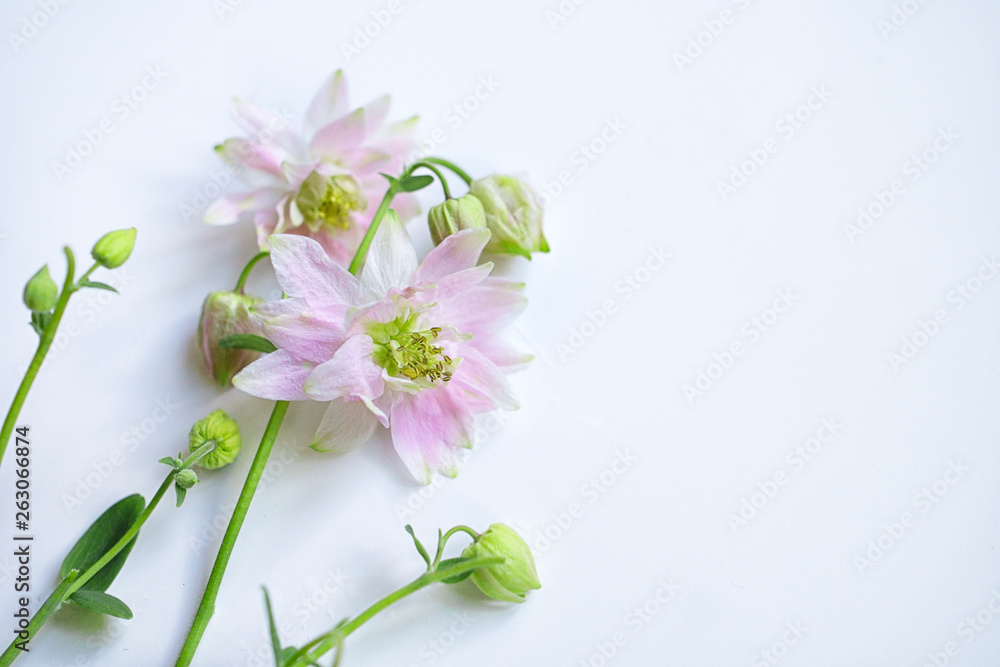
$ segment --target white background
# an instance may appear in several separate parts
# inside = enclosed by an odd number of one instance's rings
[[[487,3],[403,0],[398,13],[356,54],[342,50],[387,2],[71,2],[43,22],[37,0],[10,0],[0,12],[3,113],[0,131],[2,398],[8,402],[36,345],[19,295],[24,281],[45,261],[61,281],[63,242],[83,256],[103,231],[135,225],[140,231],[134,257],[116,274],[121,296],[90,292],[73,297],[59,340],[19,419],[33,434],[35,589],[47,595],[69,544],[107,505],[128,493],[152,494],[166,470],[155,461],[182,448],[192,421],[221,406],[240,419],[248,446],[236,466],[206,477],[179,511],[166,501],[145,527],[129,563],[111,589],[137,612],[128,623],[65,610],[37,637],[25,665],[173,665],[210,569],[229,504],[235,501],[270,404],[213,386],[202,376],[192,338],[204,294],[231,286],[255,245],[248,227],[208,228],[182,207],[199,208],[221,166],[210,147],[239,132],[227,113],[234,95],[300,116],[328,72],[345,66],[358,105],[391,91],[395,118],[421,113],[420,136],[444,129],[438,152],[480,175],[494,171],[530,174],[537,184],[569,181],[546,214],[551,255],[500,263],[500,271],[526,279],[531,303],[513,333],[539,360],[514,380],[524,407],[481,441],[458,478],[420,494],[384,437],[341,459],[305,449],[322,407],[296,404],[279,440],[269,480],[253,504],[198,657],[200,665],[269,665],[259,585],[270,587],[286,642],[301,643],[417,575],[422,565],[402,527],[408,521],[429,540],[439,527],[511,522],[534,544],[543,587],[524,606],[487,605],[472,587],[423,591],[359,630],[347,644],[347,665],[766,665],[770,646],[784,665],[921,666],[954,642],[947,665],[994,666],[1000,656],[1000,618],[984,610],[977,630],[967,623],[1000,590],[999,277],[977,283],[982,263],[1000,252],[997,5],[986,0],[909,2],[893,26],[894,0],[806,3],[789,0],[644,3],[592,0],[555,22],[558,1]],[[106,117],[114,130],[61,181],[53,168]],[[851,240],[845,229],[897,179],[904,190],[872,225]],[[727,198],[717,187],[770,139],[778,149]],[[112,103],[139,85],[150,66],[168,74],[124,119]],[[842,425],[817,454],[800,466],[786,455],[815,436],[824,419]],[[12,558],[0,556],[0,630],[13,624]],[[482,76],[499,84],[456,126],[446,112],[474,94]],[[9,454],[0,473],[0,506],[12,521],[13,469]],[[745,351],[724,369],[711,366],[736,341]],[[795,297],[784,314],[767,313],[781,289]],[[661,246],[672,258],[655,272],[641,268]],[[715,376],[706,392],[687,399],[700,371]],[[264,295],[275,290],[265,268],[251,282]],[[609,120],[624,127],[609,145],[598,140]],[[666,603],[654,602],[663,580],[680,588]],[[880,539],[886,553],[870,566],[859,562]],[[919,332],[938,310],[946,318],[931,337]],[[914,518],[901,537],[887,533],[906,513]],[[791,133],[778,123],[796,112],[806,119]],[[429,246],[422,220],[410,227],[423,250]],[[921,347],[900,365],[905,337]],[[938,481],[934,504],[914,499]],[[805,108],[815,86],[830,97]],[[637,460],[610,473],[617,455]],[[951,464],[967,471],[942,482]],[[925,150],[934,163],[912,169]]]

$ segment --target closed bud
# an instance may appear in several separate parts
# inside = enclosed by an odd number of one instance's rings
[[[462,552],[462,558],[497,556],[505,558],[503,562],[482,567],[474,571],[471,577],[478,588],[490,598],[513,602],[523,602],[528,592],[540,588],[540,584],[531,550],[521,537],[511,528],[503,524],[493,524],[471,545]]]
[[[57,286],[50,276],[47,265],[45,265],[27,282],[23,294],[23,300],[26,306],[34,313],[46,313],[52,310],[56,304],[58,293]]]
[[[483,206],[479,199],[472,195],[466,195],[458,198],[451,198],[440,204],[431,208],[428,214],[428,223],[432,239],[435,245],[439,245],[446,237],[464,229],[481,228],[487,227],[486,216]]]
[[[485,213],[487,226],[493,234],[485,249],[488,253],[520,255],[530,259],[531,252],[548,252],[549,248],[542,230],[543,211],[532,188],[525,182],[515,177],[502,175],[491,175],[473,182],[469,190],[482,204]]]
[[[236,374],[260,356],[260,352],[250,350],[220,347],[219,343],[222,339],[235,334],[252,334],[259,333],[259,329],[253,321],[249,311],[250,307],[262,301],[259,297],[230,292],[212,292],[206,298],[203,304],[197,335],[199,346],[207,372],[221,386],[228,387]]]
[[[234,461],[241,448],[241,440],[238,423],[234,420],[224,411],[219,409],[194,424],[189,434],[189,447],[191,452],[211,441],[215,441],[215,448],[199,460],[197,465],[207,469],[213,469],[222,467]]]
[[[133,249],[137,232],[135,228],[113,231],[106,234],[96,243],[92,250],[92,256],[96,262],[107,268],[116,268],[122,265],[129,257]]]
[[[200,480],[194,470],[186,469],[177,473],[174,480],[177,485],[183,489],[190,489]]]

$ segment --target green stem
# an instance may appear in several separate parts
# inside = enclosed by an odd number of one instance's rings
[[[446,545],[449,539],[457,532],[464,532],[471,536],[474,541],[479,539],[480,534],[468,526],[462,525],[457,525],[446,532],[443,536],[439,537],[438,545],[435,557],[433,562],[430,566],[431,570],[435,569],[440,562]]]
[[[74,569],[61,582],[53,592],[46,600],[25,629],[27,639],[16,638],[0,657],[0,666],[7,667],[20,655],[25,652],[16,647],[18,643],[26,643],[33,639],[39,628],[46,623],[50,616],[55,612],[66,597],[66,591],[73,583],[79,573]]]
[[[250,274],[257,263],[264,258],[269,256],[269,251],[262,251],[250,259],[244,268],[240,275],[236,285],[233,291],[239,294],[243,294],[245,284]]]
[[[1,461],[28,393],[54,340],[56,332],[68,304],[69,298],[76,289],[76,283],[74,282],[75,262],[73,254],[70,248],[66,245],[63,249],[67,259],[67,272],[63,287],[50,320],[43,331],[35,354],[15,395],[0,432],[0,461]]]
[[[377,614],[392,604],[431,584],[487,566],[504,562],[504,558],[500,556],[487,556],[474,558],[439,569],[426,572],[410,583],[382,598],[353,619],[316,638],[297,651],[286,664],[286,667],[309,666],[333,648],[339,647],[344,639]]]
[[[202,637],[213,614],[220,586],[237,538],[263,473],[284,417],[289,405],[288,401],[277,401],[275,405],[226,531],[193,623],[176,664],[179,667],[190,665]]]
[[[431,164],[426,162],[419,162],[413,165],[414,170],[419,167],[423,167],[433,172],[437,177],[441,185],[446,200],[452,199],[447,181],[445,177],[440,170],[435,167]]]
[[[397,193],[395,184],[391,184],[381,202],[355,254],[349,267],[349,272],[356,276],[360,271],[376,232],[386,212],[389,210],[392,200]],[[404,170],[399,178],[400,180],[408,176],[413,167]]]
[[[445,160],[441,158],[431,157],[426,157],[421,161],[437,164],[445,167],[453,172],[461,178],[466,184],[471,186],[473,180],[469,174],[450,161]]]
[[[209,441],[194,451],[181,463],[180,467],[169,473],[142,513],[119,540],[102,556],[81,574],[74,570],[60,583],[31,620],[26,630],[28,634],[26,641],[30,641],[62,603],[67,600],[131,543],[174,481],[179,471],[189,468],[202,458],[215,449],[216,445],[215,441]],[[0,667],[7,667],[23,652],[15,646],[22,640],[16,638],[0,657]]]

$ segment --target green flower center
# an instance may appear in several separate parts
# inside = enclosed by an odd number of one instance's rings
[[[303,217],[303,222],[314,232],[323,227],[344,230],[351,226],[351,212],[364,210],[366,203],[355,180],[348,175],[338,175],[325,177],[314,171],[303,183],[296,198],[296,203]]]
[[[424,388],[428,388],[450,380],[460,360],[454,360],[446,354],[441,346],[434,344],[442,329],[437,327],[417,331],[418,314],[410,314],[404,317],[399,317],[387,323],[374,323],[370,325],[368,332],[374,343],[372,357],[375,362],[387,370],[390,376],[405,378]]]

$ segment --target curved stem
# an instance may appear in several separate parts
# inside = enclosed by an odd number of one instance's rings
[[[61,582],[31,620],[26,630],[28,637],[23,641],[30,641],[58,607],[91,579],[134,540],[142,526],[150,516],[174,481],[178,472],[188,468],[215,449],[216,445],[215,441],[209,441],[190,454],[177,469],[170,472],[141,514],[120,539],[103,555],[81,574],[75,569]],[[17,637],[0,657],[0,667],[8,667],[22,651],[15,645],[21,641]]]
[[[0,657],[0,667],[8,667],[20,655],[26,651],[19,648],[16,645],[22,642],[26,643],[33,639],[38,630],[58,608],[67,596],[66,591],[73,583],[77,576],[77,571],[73,570],[60,583],[31,620],[25,631],[28,637],[22,640],[16,637]]]
[[[269,256],[269,251],[262,251],[250,259],[242,271],[233,291],[239,294],[243,294],[245,284],[250,274],[257,263],[264,258]]]
[[[56,332],[68,304],[69,298],[76,289],[75,276],[75,262],[73,254],[70,248],[66,245],[63,249],[67,259],[67,271],[63,287],[50,320],[43,331],[38,347],[15,395],[0,432],[0,461],[1,461],[28,393],[54,340]]]
[[[469,174],[450,161],[445,160],[441,158],[431,157],[426,157],[421,161],[438,164],[447,168],[460,177],[467,185],[471,185],[473,180]]]
[[[288,401],[277,401],[275,405],[224,536],[204,593],[187,638],[176,663],[177,667],[185,667],[190,664],[215,609],[215,604],[221,583],[239,533],[262,476],[282,422],[289,405]]]
[[[340,647],[344,639],[381,611],[392,604],[431,584],[487,566],[504,562],[504,558],[500,556],[476,557],[438,570],[426,572],[410,583],[384,597],[369,607],[356,617],[309,642],[296,652],[286,664],[286,667],[296,667],[301,664],[305,666],[312,664],[326,653],[336,647]]]
[[[370,246],[383,217],[390,207],[392,200],[397,193],[395,184],[391,184],[381,202],[349,266],[349,270],[353,275],[357,276],[367,255]],[[401,179],[407,176],[412,168],[404,171],[400,178]]]
[[[439,537],[439,541],[437,551],[433,562],[430,567],[432,570],[437,567],[441,560],[446,545],[449,539],[457,532],[464,532],[471,536],[474,541],[479,539],[480,535],[478,532],[467,526],[463,525],[457,525],[446,532],[443,536]]]
[[[429,163],[421,161],[413,165],[412,169],[414,170],[419,167],[423,167],[433,172],[437,177],[441,184],[445,199],[447,200],[452,198],[446,178],[441,172],[441,171]]]

